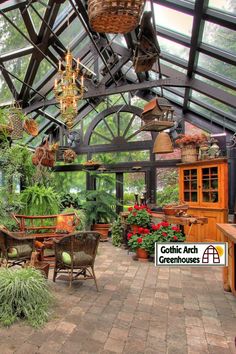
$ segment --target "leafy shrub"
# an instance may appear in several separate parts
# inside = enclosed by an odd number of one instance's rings
[[[81,205],[79,201],[78,195],[70,193],[66,193],[61,196],[61,205],[62,209],[66,208],[70,208],[79,209]]]
[[[43,275],[36,269],[30,267],[21,269],[3,268],[0,269],[0,323],[6,326],[9,326],[19,319],[24,319],[31,325],[34,327],[39,327],[45,324],[49,317],[49,307],[52,301],[52,296],[50,293],[47,282]]]
[[[173,186],[166,186],[162,191],[158,191],[157,194],[157,205],[159,206],[163,206],[169,204],[174,203],[179,201],[179,187],[177,184]]]
[[[112,239],[112,244],[117,247],[120,247],[122,243],[123,237],[122,227],[121,224],[120,218],[119,216],[117,220],[113,222],[111,231]]]
[[[145,206],[142,206],[134,205],[134,207],[132,207],[128,208],[129,213],[130,212],[127,218],[127,223],[131,225],[136,225],[144,227],[149,227],[151,220],[150,210]]]

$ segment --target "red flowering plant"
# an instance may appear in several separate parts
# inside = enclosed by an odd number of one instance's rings
[[[179,135],[178,139],[174,142],[181,147],[188,145],[191,145],[198,146],[204,142],[208,141],[207,140],[207,135],[203,134],[196,134],[192,135]]]
[[[147,228],[139,227],[137,233],[131,233],[133,232],[128,233],[127,237],[128,239],[128,244],[130,248],[132,251],[136,251],[139,248],[146,249],[144,250],[149,251],[148,246],[149,238],[151,238],[151,234],[149,229]]]
[[[143,205],[142,206],[134,205],[134,207],[132,207],[128,208],[129,214],[127,218],[127,223],[131,225],[135,225],[146,228],[150,227],[151,221],[151,212],[149,208],[147,206]]]
[[[180,226],[175,226],[170,224],[166,221],[163,221],[155,225],[152,225],[151,228],[153,230],[152,235],[154,244],[156,242],[181,242],[185,241],[185,236],[181,231],[179,227]]]

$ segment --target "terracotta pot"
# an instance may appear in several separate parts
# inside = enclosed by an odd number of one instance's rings
[[[96,231],[101,234],[100,241],[107,241],[108,239],[108,232],[111,226],[111,224],[96,224],[92,225],[92,230],[95,231]]]
[[[137,256],[139,259],[140,260],[148,260],[148,252],[144,249],[140,248],[139,247],[136,251]]]
[[[134,234],[137,233],[138,233],[139,226],[137,225],[130,225],[131,230]]]

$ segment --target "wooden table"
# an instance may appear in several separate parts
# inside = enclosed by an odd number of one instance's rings
[[[222,242],[228,242],[228,267],[224,267],[223,272],[223,286],[225,291],[232,291],[232,292],[236,297],[236,224],[216,224],[217,228],[221,231],[221,238]]]

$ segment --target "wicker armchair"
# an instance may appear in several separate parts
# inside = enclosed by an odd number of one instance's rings
[[[34,238],[29,236],[30,235],[26,236],[20,232],[16,232],[12,233],[2,226],[0,226],[0,257],[6,262],[9,267],[16,265],[21,265],[21,266],[31,259],[31,255],[34,250]]]
[[[60,239],[61,240],[54,239],[55,257],[55,265],[53,279],[55,283],[58,273],[64,273],[68,274],[69,286],[71,286],[73,280],[86,279],[94,279],[97,290],[98,292],[98,288],[94,268],[94,264],[98,246],[100,237],[99,233],[91,231],[83,232],[73,233]]]

